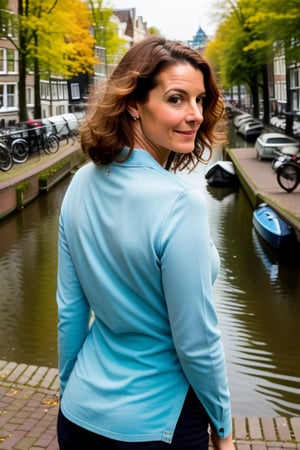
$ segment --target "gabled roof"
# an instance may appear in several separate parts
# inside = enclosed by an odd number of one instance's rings
[[[134,12],[134,8],[130,8],[132,9],[114,9],[113,11],[114,15],[116,15],[120,21],[122,23],[126,23],[126,25],[125,34],[133,38],[133,28]]]

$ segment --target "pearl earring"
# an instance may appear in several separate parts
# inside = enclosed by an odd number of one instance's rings
[[[134,115],[136,116],[132,116],[133,120],[135,121],[139,119],[139,115]]]

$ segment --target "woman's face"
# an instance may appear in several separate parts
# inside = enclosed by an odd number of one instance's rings
[[[184,154],[192,152],[195,147],[195,140],[197,132],[203,120],[203,100],[205,96],[204,78],[202,72],[188,63],[180,63],[166,69],[159,74],[157,78],[158,84],[149,94],[148,100],[142,104],[137,104],[137,113],[140,119],[134,123],[136,143],[140,148],[145,148],[163,165],[171,151]]]

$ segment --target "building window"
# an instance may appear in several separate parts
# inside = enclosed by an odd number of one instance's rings
[[[0,51],[0,73],[5,74],[12,73],[16,73],[18,72],[17,59],[17,54],[15,50],[11,49],[1,48]]]
[[[78,83],[72,83],[71,86],[71,99],[73,100],[80,99],[80,88]]]
[[[8,20],[2,21],[1,22],[0,31],[1,29],[1,35],[5,37],[9,37],[11,38],[15,36],[16,36],[17,33],[15,31],[14,21],[10,20],[10,17]],[[11,16],[14,16],[14,14],[11,14]],[[11,11],[6,11],[7,13]]]
[[[7,106],[8,108],[12,108],[15,107],[15,85],[9,84],[11,85],[7,85]]]
[[[58,99],[61,100],[68,100],[68,95],[67,82],[58,82],[57,85]]]
[[[64,105],[60,105],[56,107],[56,113],[57,115],[61,115],[65,113],[65,109]]]
[[[26,92],[26,101],[27,105],[33,106],[32,105],[34,104],[33,97],[33,88],[29,87],[27,87]]]
[[[7,72],[10,73],[17,73],[18,69],[17,67],[16,54],[15,50],[9,49],[7,49]]]
[[[41,82],[41,99],[45,100],[49,100],[50,98],[50,94],[49,83],[47,82]]]
[[[58,85],[58,98],[61,100],[63,100],[64,96],[63,95],[63,86],[60,82]]]
[[[286,85],[285,81],[283,81],[275,83],[275,95],[276,99],[280,102],[286,102],[287,98],[286,97]]]
[[[290,78],[291,98],[291,107],[292,111],[299,111],[300,107],[300,65],[299,67],[295,67],[291,69],[290,74]]]
[[[64,100],[69,100],[69,97],[68,86],[66,82],[63,86],[64,94]]]
[[[2,108],[4,104],[4,85],[0,85],[0,108]]]
[[[17,104],[16,97],[16,84],[1,84],[0,87],[0,105],[3,112],[3,110],[15,109]]]
[[[96,47],[95,50],[95,54],[99,62],[99,64],[94,65],[94,70],[96,77],[102,79],[106,79],[107,77],[106,57],[106,49],[101,47]]]
[[[4,50],[6,49],[0,48],[0,73],[4,73],[4,66],[5,68],[4,59]]]
[[[51,84],[51,92],[52,98],[53,100],[57,100],[58,98],[57,83],[52,81]]]
[[[290,76],[291,83],[291,87],[293,88],[300,87],[300,67],[298,67],[291,70],[291,78]]]

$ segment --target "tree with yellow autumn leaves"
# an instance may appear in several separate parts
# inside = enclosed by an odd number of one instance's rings
[[[34,72],[35,82],[35,106],[34,117],[41,117],[40,94],[40,79],[48,79],[52,76],[61,76],[67,79],[82,73],[93,73],[95,64],[105,63],[95,58],[94,47],[96,42],[91,32],[92,26],[91,10],[86,1],[76,0],[17,0],[17,11],[12,13],[8,0],[0,0],[0,36],[10,40],[18,51],[19,57],[19,118],[21,122],[27,120],[26,94],[26,77],[29,71]]]

